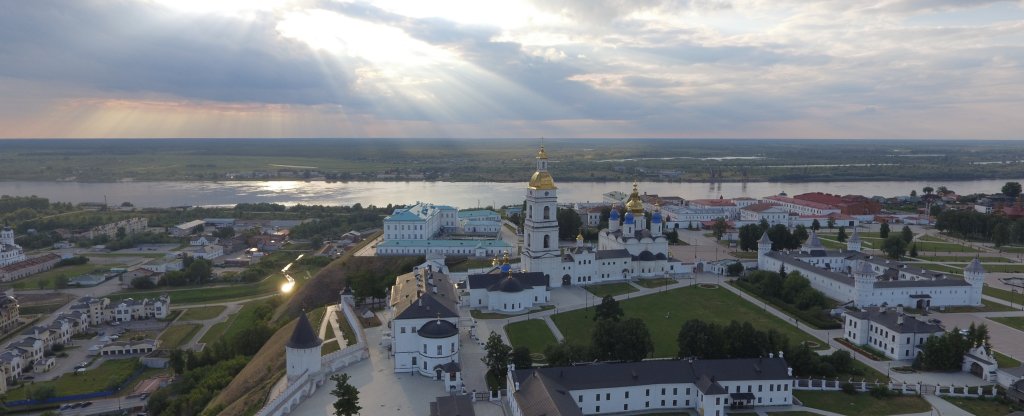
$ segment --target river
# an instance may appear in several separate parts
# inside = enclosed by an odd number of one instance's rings
[[[522,203],[524,195],[525,182],[506,183],[490,182],[349,182],[259,181],[186,182],[180,181],[98,183],[0,181],[0,195],[35,195],[62,202],[102,202],[105,198],[112,205],[128,201],[139,207],[162,207],[192,205],[211,206],[265,202],[289,205],[298,204],[349,205],[356,203],[367,205],[407,204],[422,201],[466,207]],[[920,191],[925,186],[944,186],[960,194],[999,192],[1006,180],[946,181],[925,182],[921,181],[819,182],[788,183],[768,182],[733,183],[684,183],[640,182],[641,192],[693,199],[727,197],[761,197],[785,192],[791,195],[817,191],[830,193],[891,196],[906,195],[912,190]],[[631,186],[630,182],[558,182],[559,200],[563,202],[601,202],[603,193],[616,190],[628,192]]]

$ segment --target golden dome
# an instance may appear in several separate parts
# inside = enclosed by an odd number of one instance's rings
[[[536,190],[552,190],[557,189],[555,185],[554,181],[552,177],[548,172],[544,171],[536,171],[532,176],[529,182],[529,188]]]
[[[578,242],[582,242],[584,239],[583,234],[582,236],[582,231],[580,231],[577,236],[576,239]]]
[[[548,158],[543,145],[542,145],[539,150],[536,157],[539,159],[548,159]]]
[[[625,205],[625,209],[636,214],[642,214],[644,210],[643,204],[639,196],[638,185],[635,181],[633,185],[633,190],[629,198]]]

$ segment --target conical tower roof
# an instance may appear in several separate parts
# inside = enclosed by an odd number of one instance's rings
[[[771,244],[772,242],[769,237],[767,231],[765,231],[762,236],[758,242],[760,244]]]
[[[815,231],[812,231],[810,236],[805,244],[805,248],[810,250],[811,249],[825,249],[820,239]]]
[[[861,238],[860,238],[858,229],[854,226],[852,235],[847,239],[848,244],[849,243],[859,243],[861,242]]]
[[[287,344],[286,344],[288,348],[299,349],[304,349],[313,348],[321,345],[322,341],[316,334],[310,322],[307,317],[305,312],[301,313],[297,324]]]
[[[964,269],[965,273],[970,273],[981,274],[986,273],[980,262],[979,258],[975,257]]]

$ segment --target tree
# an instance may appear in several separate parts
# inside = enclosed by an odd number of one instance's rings
[[[654,347],[650,332],[646,325],[641,319],[635,318],[631,318],[617,323],[618,336],[616,338],[616,347],[614,355],[614,359],[619,360],[636,362],[641,361],[653,353]]]
[[[224,227],[216,229],[212,234],[214,237],[224,239],[230,238],[234,237],[235,233],[235,229],[229,226],[228,227]]]
[[[727,272],[728,276],[736,277],[740,275],[744,271],[744,267],[741,263],[737,262],[733,262],[727,266]]]
[[[836,219],[832,216],[829,216],[827,220],[827,226],[830,230],[834,228],[836,223],[835,220]]]
[[[918,257],[919,254],[916,247],[916,244],[912,244],[909,251],[909,256],[914,258]]]
[[[126,230],[124,227],[117,227],[115,235],[115,239],[119,240],[123,240],[127,235]]]
[[[510,360],[516,369],[527,369],[532,367],[532,361],[530,349],[524,346],[514,347],[510,356]]]
[[[712,230],[713,234],[717,240],[721,240],[727,230],[727,224],[724,218],[719,218],[715,220],[712,226]]]
[[[1001,222],[993,228],[992,235],[992,241],[995,247],[1000,247],[1010,242],[1010,231],[1009,227],[1005,222]]]
[[[883,251],[892,259],[898,260],[900,258],[906,253],[906,242],[899,236],[893,235],[883,241]]]
[[[587,348],[579,345],[567,343],[564,341],[558,344],[546,346],[544,353],[545,358],[549,366],[569,366],[574,364],[591,360],[591,355]]]
[[[559,234],[559,240],[574,240],[582,227],[582,221],[576,211],[568,208],[564,209],[561,208],[557,209],[556,217],[558,222]]]
[[[917,192],[916,190],[913,190],[910,192],[910,196],[913,197],[917,197]]]
[[[130,285],[135,289],[152,289],[156,287],[156,284],[148,277],[143,276],[141,277],[137,277],[131,280]]]
[[[840,227],[838,231],[837,237],[837,241],[841,242],[845,242],[847,240],[847,236],[844,227]]]
[[[809,238],[809,234],[805,226],[801,224],[802,225],[797,225],[792,233],[792,235],[797,242],[802,243]],[[756,250],[756,244],[755,247]]]
[[[605,320],[610,320],[617,321],[625,315],[619,303],[614,298],[612,295],[607,295],[602,298],[601,303],[595,307],[595,314],[593,319],[596,321]]]
[[[908,225],[905,225],[901,230],[901,238],[908,244],[910,244],[913,240],[914,235],[912,231]]]
[[[335,410],[334,414],[337,416],[350,416],[358,414],[363,409],[358,404],[359,400],[358,393],[358,389],[349,383],[350,378],[348,374],[343,373],[332,375],[330,379],[336,383],[334,388],[330,393],[338,399],[332,404]]]
[[[821,225],[819,221],[820,220],[815,219],[812,221],[811,228],[813,231],[817,231],[821,229]]]
[[[698,319],[692,319],[684,322],[677,336],[678,352],[678,358],[696,357],[704,359],[721,358],[723,352],[722,339],[718,331],[717,326]]]
[[[757,249],[757,242],[763,232],[757,224],[748,224],[742,226],[738,229],[739,245],[739,249],[746,251],[752,251]]]
[[[954,193],[945,186],[941,186],[937,187],[936,192],[939,196],[940,195],[944,196],[951,193]]]
[[[1020,182],[1007,182],[1002,186],[1001,192],[1008,197],[1015,198],[1019,196],[1022,192],[1022,186]]]
[[[881,227],[880,225],[879,236],[883,239],[888,238],[890,232],[890,228],[888,223],[886,222],[882,222]]]
[[[512,347],[504,343],[500,335],[492,331],[489,336],[484,348],[486,353],[482,359],[491,374],[500,380],[504,379],[510,358]]]
[[[61,275],[54,276],[52,280],[52,284],[54,289],[64,289],[68,288],[69,284],[69,278],[64,274],[59,274]]]
[[[933,188],[930,186],[925,186],[922,190],[926,195],[930,195],[934,192],[934,188]]]

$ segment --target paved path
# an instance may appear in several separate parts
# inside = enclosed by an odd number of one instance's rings
[[[937,396],[933,395],[923,395],[924,399],[930,403],[939,416],[972,416],[972,414]]]

